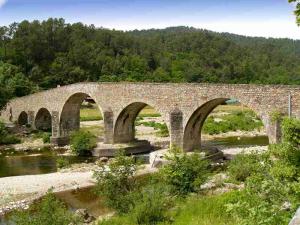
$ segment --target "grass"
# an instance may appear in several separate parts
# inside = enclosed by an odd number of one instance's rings
[[[225,205],[234,201],[239,197],[238,191],[233,191],[224,194],[212,196],[206,196],[194,195],[190,197],[185,200],[178,200],[176,206],[172,209],[169,210],[169,212],[172,216],[173,223],[167,222],[159,223],[159,225],[224,225],[233,225],[237,224],[234,218],[230,214],[226,212],[226,207]],[[131,215],[124,215],[122,216],[116,216],[106,221],[100,222],[99,225],[135,225]]]
[[[225,205],[229,203],[237,197],[238,193],[236,192],[231,192],[220,195],[210,196],[200,196],[194,197],[196,196],[189,197],[186,201],[179,204],[179,208],[174,217],[174,223],[171,225],[235,225],[236,221],[227,213]]]
[[[100,111],[94,106],[91,108],[81,108],[80,113],[80,121],[94,121],[101,120],[103,119]]]
[[[96,125],[92,126],[82,127],[79,129],[82,131],[88,131],[94,135],[98,137],[103,135],[103,127],[101,126]]]
[[[230,131],[252,131],[257,129],[261,129],[263,127],[263,123],[258,119],[253,111],[246,110],[248,111],[234,110],[236,111],[231,111],[230,114],[221,116],[210,116],[205,122],[203,127],[203,131],[205,134],[209,134],[211,135],[215,134],[226,133]],[[220,121],[216,121],[215,118],[220,119]]]

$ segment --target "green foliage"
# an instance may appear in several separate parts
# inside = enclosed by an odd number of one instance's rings
[[[98,106],[90,104],[84,107],[81,107],[80,114],[80,121],[96,121],[101,120],[103,119],[101,113],[97,107]]]
[[[230,34],[222,34],[204,30],[186,27],[174,27],[161,30],[148,30],[123,32],[83,25],[82,23],[68,24],[62,19],[51,18],[45,21],[24,21],[0,28],[0,60],[6,65],[0,65],[0,81],[2,89],[0,91],[0,105],[5,105],[6,99],[30,93],[38,88],[47,89],[61,85],[69,84],[84,81],[139,81],[162,82],[209,82],[232,83],[252,83],[299,84],[300,42],[295,40],[279,39],[253,38]],[[1,74],[7,74],[3,80]],[[5,90],[7,86],[10,90]]]
[[[117,155],[108,165],[105,164],[101,164],[98,170],[94,172],[94,176],[97,180],[96,191],[99,195],[105,197],[105,203],[109,208],[113,208],[119,213],[125,213],[129,211],[133,207],[134,203],[134,199],[132,195],[133,190],[135,190],[136,186],[136,178],[134,177],[136,170],[136,166],[135,161],[133,157],[127,157],[124,151],[120,150]]]
[[[233,160],[229,163],[228,170],[228,172],[231,178],[236,181],[240,181],[244,182],[249,176],[256,172],[259,167],[259,163],[260,163],[258,155],[253,153],[254,154],[246,154],[242,153],[237,155],[236,155]]]
[[[232,192],[214,196],[203,196],[193,195],[189,196],[185,199],[175,199],[174,197],[170,197],[170,193],[165,193],[166,189],[162,179],[155,185],[149,183],[143,188],[146,196],[137,199],[136,207],[137,208],[125,215],[117,216],[113,217],[110,219],[100,222],[99,225],[132,225],[145,224],[150,225],[157,224],[172,225],[170,224],[179,225],[193,224],[206,225],[225,225],[223,224],[233,225],[237,223],[230,214],[226,212],[226,204],[234,202],[239,199],[240,193],[238,192]],[[137,209],[140,213],[140,217],[136,213]],[[144,218],[143,221],[137,219],[139,218]],[[153,217],[148,215],[153,215]]]
[[[96,147],[96,137],[88,131],[80,130],[78,131],[76,131],[71,134],[70,142],[72,151],[77,155],[80,156],[85,155],[89,155],[91,150],[95,147]]]
[[[241,192],[241,197],[234,202],[227,205],[229,211],[236,219],[239,223],[237,224],[248,225],[256,224],[263,225],[267,225],[288,224],[288,223],[299,204],[300,198],[300,184],[299,180],[300,170],[300,160],[298,136],[299,121],[293,119],[285,118],[282,125],[283,133],[283,143],[275,145],[271,145],[268,152],[258,157],[259,161],[255,163],[256,167],[254,172],[245,180],[245,190]]]
[[[233,225],[237,224],[233,217],[226,211],[226,207],[225,205],[230,203],[236,201],[240,196],[239,192],[234,191],[220,195],[210,196],[194,196],[188,197],[186,201],[179,203],[173,217],[174,222],[169,224],[178,225],[194,224],[201,225]]]
[[[21,143],[21,139],[12,134],[9,134],[7,130],[6,129],[5,124],[0,121],[0,145],[3,144],[16,144]]]
[[[298,146],[299,148],[300,144],[300,120],[294,118],[288,119],[290,118],[285,118],[282,123],[282,127],[283,139],[284,142],[289,143],[297,147]]]
[[[219,122],[215,121],[213,116],[209,117],[208,118],[205,122],[203,126],[203,132],[210,135],[224,133],[231,131],[235,131],[239,130],[244,131],[250,131],[261,128],[263,125],[261,121],[256,117],[254,112],[250,111],[244,111],[246,112],[238,111],[232,113],[228,115],[223,116]]]
[[[281,112],[277,111],[273,111],[270,116],[271,118],[271,122],[273,123],[280,122],[281,121],[283,116]]]
[[[156,224],[160,222],[165,222],[170,220],[167,210],[172,207],[173,201],[170,196],[168,192],[169,191],[164,184],[150,184],[142,189],[139,195],[137,196],[134,208],[130,213],[130,214],[135,222],[135,224],[141,225]]]
[[[50,143],[50,141],[51,133],[43,133],[42,139],[43,141],[43,143]]]
[[[0,144],[17,144],[21,143],[21,139],[17,137],[16,136],[11,134],[7,134],[7,135],[3,137],[0,141]]]
[[[200,154],[196,153],[186,154],[188,153],[183,153],[175,149],[172,149],[171,154],[165,157],[169,160],[169,163],[163,167],[161,171],[162,175],[165,180],[166,184],[172,186],[173,192],[179,195],[185,195],[191,192],[199,191],[201,185],[207,180],[209,172],[209,165],[208,161],[204,159]]]
[[[30,210],[15,212],[12,217],[13,224],[20,225],[46,225],[44,224],[59,225],[80,224],[78,220],[66,207],[63,203],[56,199],[53,193],[48,192],[45,197],[41,201],[41,202],[34,205]]]
[[[34,136],[34,138],[41,138],[43,141],[43,143],[50,143],[51,132],[35,131]]]
[[[294,12],[294,13],[296,16],[296,20],[298,25],[300,25],[300,1],[298,0],[288,0],[289,3],[294,3],[296,4],[296,8]]]
[[[70,166],[70,163],[66,158],[62,157],[58,157],[56,160],[56,162],[57,168],[61,169],[66,168]]]

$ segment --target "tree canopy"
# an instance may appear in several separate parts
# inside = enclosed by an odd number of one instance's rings
[[[290,4],[291,3],[295,3],[296,4],[296,8],[294,12],[296,16],[296,20],[298,25],[300,25],[300,1],[298,0],[288,0]]]
[[[125,32],[84,25],[80,23],[69,24],[63,19],[51,18],[45,21],[25,21],[7,26],[0,27],[0,83],[1,87],[0,98],[3,103],[8,98],[25,95],[37,91],[83,81],[128,81],[151,82],[196,82],[282,84],[300,84],[300,41],[287,39],[259,38],[253,38],[225,33],[219,33],[188,27],[173,27],[164,29],[138,30]]]

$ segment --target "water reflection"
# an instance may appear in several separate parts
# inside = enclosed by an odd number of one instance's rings
[[[93,187],[89,187],[87,188],[83,188],[79,190],[67,191],[56,193],[55,192],[56,197],[67,204],[70,210],[74,211],[74,210],[83,208],[88,210],[89,214],[97,218],[98,217],[104,215],[105,215],[111,212],[112,211],[105,207],[103,202],[101,198],[94,193],[94,189]]]
[[[57,171],[57,167],[56,162],[57,158],[62,156],[55,154],[44,153],[41,155],[24,155],[0,156],[0,177],[14,176],[23,175],[31,175],[51,173]],[[94,158],[90,157],[65,156],[64,156],[63,157],[68,160],[70,164],[86,162],[91,162],[95,160]]]

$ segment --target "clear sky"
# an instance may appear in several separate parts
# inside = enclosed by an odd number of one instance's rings
[[[126,30],[156,28],[162,28],[181,25],[207,29],[222,32],[228,32],[251,36],[278,37],[287,37],[295,39],[300,39],[300,27],[297,27],[293,13],[294,6],[288,3],[288,0],[0,0],[0,25],[7,25],[13,22],[18,22],[26,19],[30,21],[36,19],[40,20],[52,17],[60,17],[65,18],[67,22],[82,22],[86,24],[93,24],[99,27],[112,28]]]

